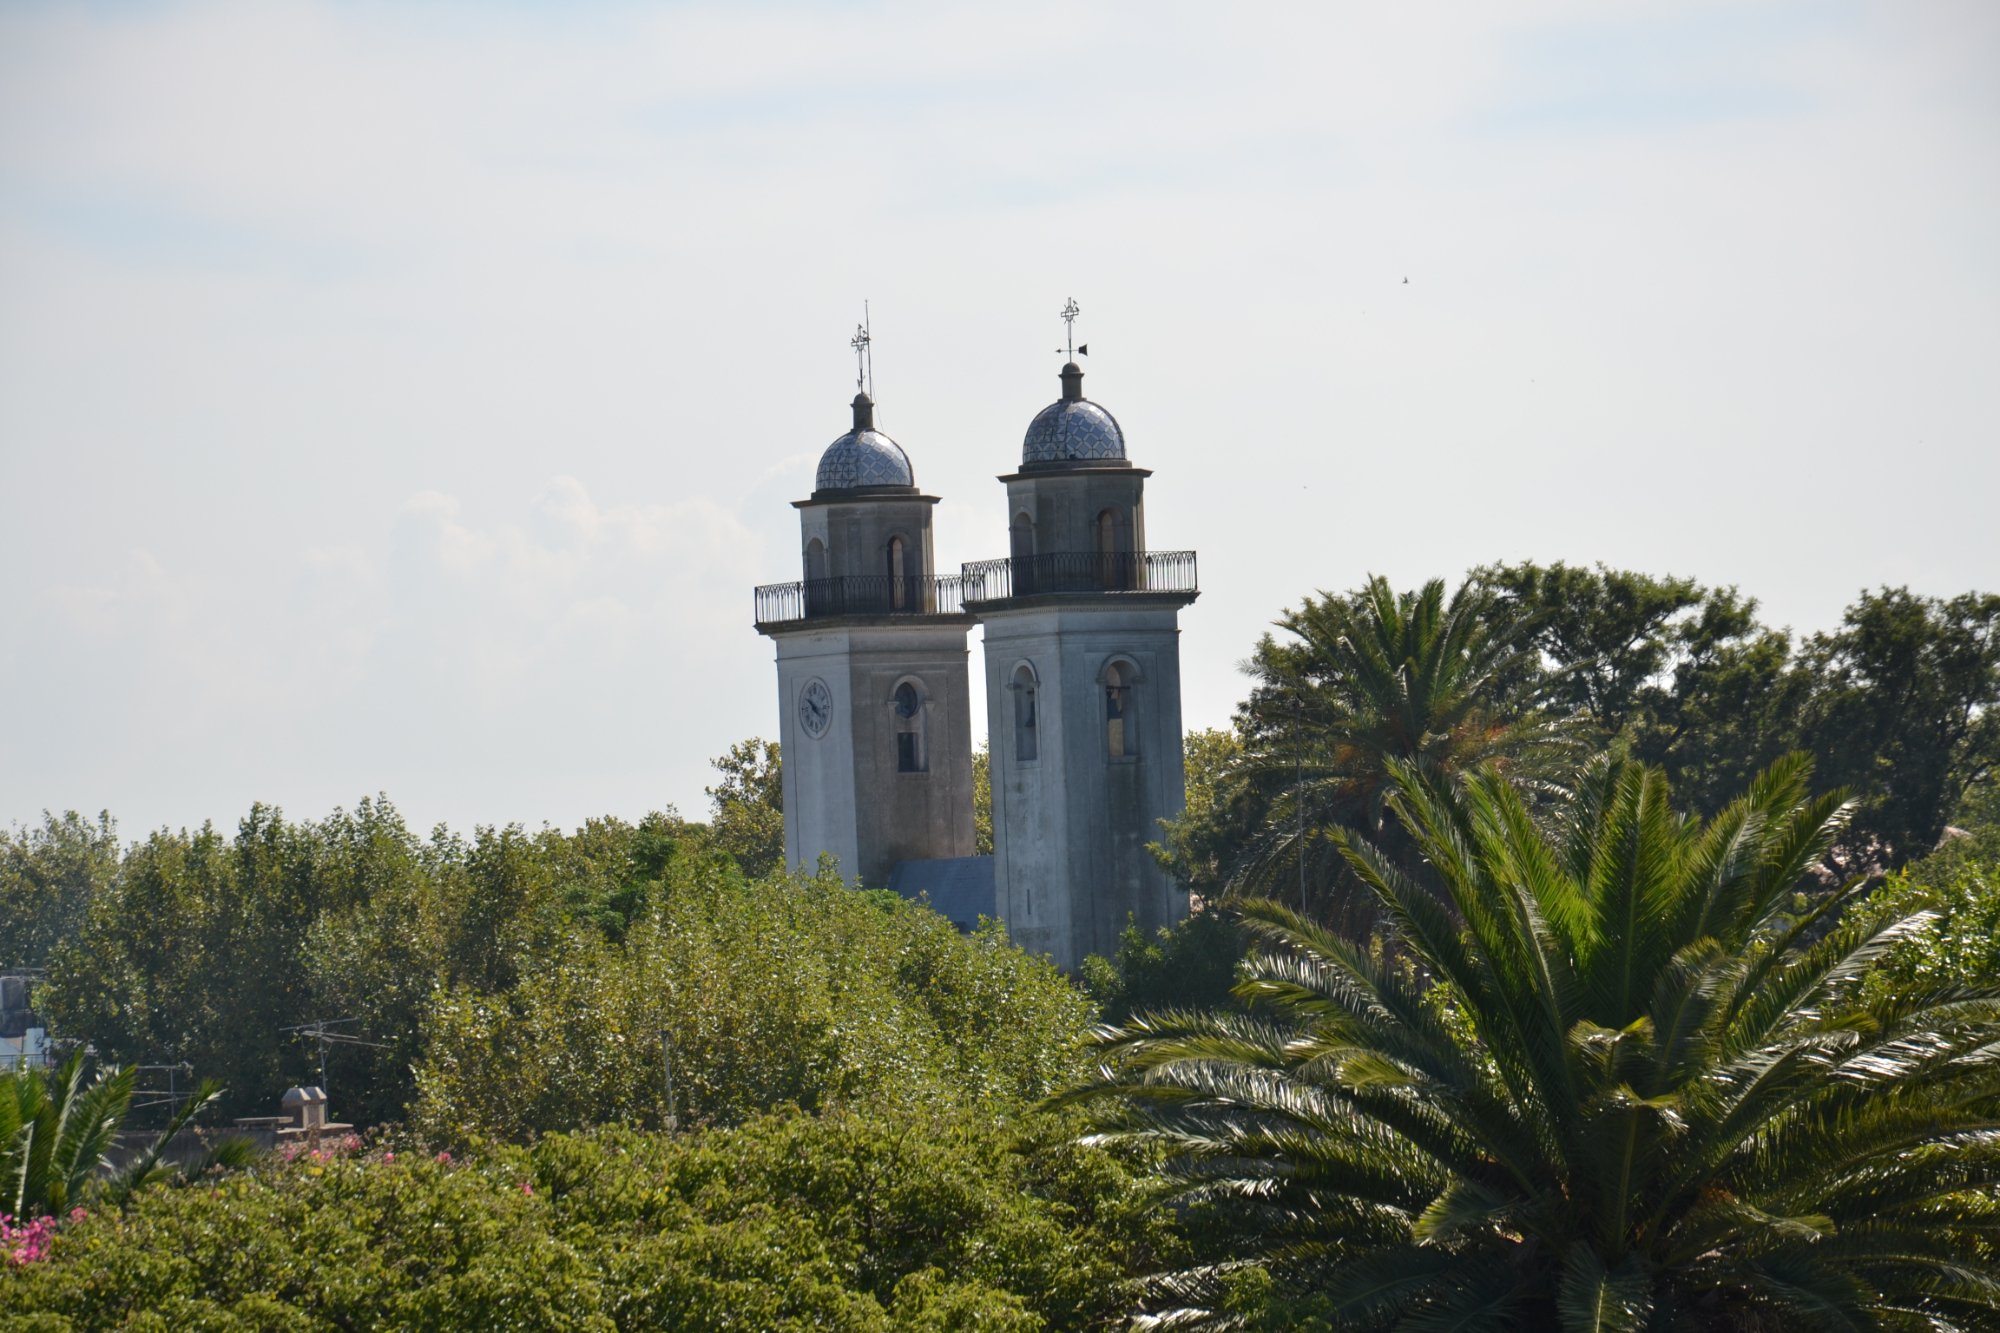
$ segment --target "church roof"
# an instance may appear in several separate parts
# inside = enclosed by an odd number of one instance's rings
[[[915,483],[909,458],[899,444],[873,426],[873,402],[864,394],[858,394],[854,400],[854,427],[830,444],[819,459],[815,484],[815,490],[847,490],[881,487],[913,487]]]
[[[1029,426],[1023,442],[1022,466],[1072,463],[1095,464],[1120,464],[1126,462],[1125,441],[1119,424],[1108,410],[1082,396],[1082,369],[1072,361],[1062,369],[1063,397],[1038,413]]]

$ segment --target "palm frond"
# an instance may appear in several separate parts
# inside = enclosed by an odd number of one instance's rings
[[[1144,1146],[1154,1157],[1159,1191],[1221,1249],[1148,1286],[1154,1326],[1209,1326],[1222,1319],[1223,1265],[1252,1263],[1339,1328],[1645,1330],[1687,1327],[1992,1328],[2000,1303],[2000,986],[1909,990],[1863,1003],[1862,977],[1930,918],[1861,908],[1857,883],[1801,898],[1801,883],[1849,812],[1843,797],[1808,794],[1809,764],[1789,757],[1706,825],[1675,814],[1663,777],[1641,765],[1600,761],[1578,775],[1552,819],[1538,816],[1502,774],[1451,768],[1416,735],[1410,752],[1378,757],[1391,847],[1347,827],[1322,834],[1378,909],[1388,947],[1362,946],[1325,919],[1271,901],[1239,900],[1240,920],[1255,942],[1238,975],[1246,1012],[1146,1014],[1100,1034],[1098,1077],[1064,1098],[1090,1116],[1092,1140]],[[1464,713],[1449,658],[1469,641],[1440,592],[1402,601],[1375,586],[1370,619],[1314,609],[1301,632],[1339,630],[1358,677],[1325,689],[1374,692],[1375,726],[1408,728]]]

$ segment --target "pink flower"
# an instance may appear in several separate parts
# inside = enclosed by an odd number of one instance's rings
[[[445,1165],[450,1165],[453,1160],[451,1154],[447,1151],[440,1151],[437,1155],[435,1160],[438,1164]]]
[[[382,1159],[385,1163],[393,1163],[395,1156],[393,1150],[384,1152]]]
[[[4,1254],[7,1262],[17,1266],[35,1262],[45,1257],[59,1220],[53,1216],[39,1218],[24,1225],[16,1226],[11,1216],[0,1215],[0,1254]]]
[[[533,1192],[531,1183],[524,1181],[521,1185],[521,1192],[527,1196],[532,1196]]]

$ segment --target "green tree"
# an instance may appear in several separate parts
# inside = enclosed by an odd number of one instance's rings
[[[1967,594],[1947,600],[1914,595],[1905,587],[1866,593],[1845,613],[1840,631],[1813,636],[1802,649],[1802,667],[1816,682],[1806,719],[1807,744],[1829,778],[1851,785],[1862,798],[1854,849],[1863,859],[1895,866],[1926,854],[1937,845],[1949,819],[1968,793],[2000,765],[2000,594]]]
[[[109,1058],[129,1064],[187,1063],[228,1083],[232,1114],[267,1111],[284,1086],[318,1076],[317,1051],[284,1029],[317,1019],[354,1018],[348,1031],[379,1045],[333,1047],[326,1069],[337,1112],[366,1124],[399,1117],[413,1092],[410,1070],[421,1054],[423,1022],[440,987],[502,995],[574,934],[594,941],[621,935],[680,848],[678,819],[653,815],[636,828],[617,821],[593,821],[574,834],[481,828],[469,842],[439,830],[426,841],[413,836],[388,800],[376,797],[317,822],[293,823],[271,807],[255,806],[230,839],[208,825],[195,833],[160,831],[134,847],[94,894],[79,926],[56,949],[36,1002],[57,1033],[90,1042]]]
[[[1926,861],[1889,876],[1879,893],[1883,910],[1933,913],[1923,926],[1900,943],[1870,980],[1873,987],[1883,994],[1912,992],[1932,988],[1987,985],[2000,974],[2000,856],[1989,854],[1982,859],[1950,857],[1950,863],[1933,867]]]
[[[119,868],[120,850],[113,822],[107,812],[91,822],[72,810],[59,817],[46,813],[39,828],[19,829],[0,840],[0,968],[44,968],[58,945],[78,930],[94,898],[107,889]]]
[[[1756,620],[1757,602],[1730,588],[1707,588],[1690,579],[1610,569],[1524,563],[1476,568],[1468,579],[1496,593],[1502,613],[1531,625],[1538,660],[1527,664],[1522,685],[1539,684],[1559,707],[1573,712],[1601,746],[1621,742],[1635,757],[1663,767],[1680,800],[1708,814],[1726,804],[1763,769],[1799,744],[1799,716],[1811,681],[1793,667],[1791,637]]]
[[[2000,832],[2000,770],[1989,773],[1967,790],[1953,819],[1956,825],[1985,832]]]
[[[973,801],[974,807],[975,855],[992,855],[994,851],[993,834],[990,747],[983,740],[972,758]]]
[[[1083,962],[1080,979],[1106,1022],[1121,1023],[1135,1012],[1171,1008],[1219,1008],[1232,1005],[1238,964],[1248,949],[1249,939],[1231,913],[1213,904],[1170,927],[1159,927],[1150,938],[1133,923],[1127,926],[1112,957],[1089,955]]]
[[[516,1139],[594,1123],[662,1124],[667,1057],[683,1123],[734,1123],[785,1103],[813,1111],[848,1103],[910,1105],[1018,1100],[1051,1090],[1076,1074],[1089,1006],[1049,965],[1010,945],[998,927],[966,936],[937,913],[886,894],[857,894],[836,876],[780,876],[748,884],[725,863],[689,861],[673,866],[654,910],[617,944],[578,934],[537,958],[508,991],[490,992],[463,985],[439,992],[427,1017],[413,1121],[425,1134],[449,1144],[476,1137]]]
[[[735,857],[746,876],[758,878],[782,867],[784,858],[784,832],[780,745],[754,737],[732,745],[728,753],[713,760],[712,765],[722,776],[720,783],[704,790],[711,799],[713,846]]]
[[[1960,801],[2000,760],[2000,596],[1973,593],[1949,599],[1920,597],[1903,588],[1861,594],[1836,631],[1811,636],[1795,648],[1790,635],[1757,622],[1755,600],[1679,578],[1658,578],[1626,571],[1525,563],[1478,568],[1470,577],[1498,594],[1504,607],[1532,621],[1540,660],[1522,678],[1547,680],[1552,696],[1578,709],[1603,741],[1624,743],[1635,757],[1663,766],[1682,801],[1713,813],[1777,756],[1797,748],[1815,754],[1821,774],[1856,791],[1862,805],[1839,857],[1861,867],[1894,867],[1931,850]]]
[[[1221,897],[1238,853],[1257,830],[1265,804],[1254,798],[1255,788],[1246,771],[1246,749],[1241,733],[1234,728],[1190,731],[1184,739],[1185,805],[1179,818],[1161,821],[1161,840],[1148,845],[1148,852],[1189,894],[1196,905]]]
[[[273,808],[256,806],[231,840],[207,824],[194,834],[159,831],[131,849],[109,889],[95,898],[79,930],[56,949],[36,1002],[56,1033],[89,1041],[110,1059],[129,1064],[187,1063],[239,1092],[231,1109],[242,1115],[286,1085],[282,1025],[302,1021],[309,989],[298,957],[317,905],[291,870],[297,833]]]
[[[1458,787],[1410,764],[1393,766],[1391,805],[1435,871],[1436,888],[1421,886],[1359,836],[1341,842],[1410,959],[1437,987],[1274,904],[1246,904],[1245,920],[1264,940],[1239,989],[1255,1015],[1172,1013],[1134,1020],[1103,1042],[1111,1072],[1076,1095],[1101,1114],[1100,1136],[1147,1144],[1213,1244],[1210,1263],[1179,1269],[1154,1285],[1162,1301],[1221,1316],[1250,1296],[1289,1325],[1309,1315],[1341,1328],[1702,1329],[1988,1327],[2000,1308],[2000,1280],[1990,1242],[2000,1155],[1990,1116],[2000,1084],[2000,991],[1990,985],[1859,998],[1863,975],[1924,920],[1858,908],[1859,883],[1802,904],[1794,887],[1837,836],[1847,813],[1837,798],[1807,796],[1807,760],[1779,763],[1708,825],[1678,817],[1658,769],[1601,763],[1547,833],[1510,783],[1484,774]],[[1263,1289],[1238,1276],[1246,1265],[1263,1270]]]
[[[317,883],[318,909],[302,935],[295,961],[303,980],[299,1012],[281,1020],[265,1017],[270,1027],[292,1026],[313,1019],[352,1019],[341,1030],[374,1045],[335,1045],[328,1050],[328,1082],[339,1116],[367,1126],[400,1117],[413,1089],[408,1069],[421,1050],[419,1026],[432,990],[451,974],[455,940],[461,929],[454,903],[438,891],[442,841],[427,845],[414,837],[393,805],[380,798],[360,802],[352,813],[340,809],[308,828],[294,849],[309,862],[298,874]],[[317,1081],[316,1051],[302,1041],[273,1032],[281,1077]],[[266,1112],[277,1088],[261,1087]]]
[[[1598,565],[1594,568],[1525,563],[1476,567],[1467,580],[1498,595],[1496,606],[1509,618],[1532,626],[1528,639],[1540,653],[1539,674],[1551,678],[1544,692],[1567,711],[1580,713],[1597,723],[1604,738],[1616,735],[1657,708],[1659,690],[1686,663],[1762,629],[1755,619],[1756,601],[1740,597],[1734,588],[1708,589],[1689,578],[1652,576]]]
[[[1969,802],[1961,817],[1970,828],[1958,828],[1934,853],[1888,875],[1871,899],[1872,909],[1901,916],[1921,911],[1932,914],[1924,926],[1901,941],[1869,976],[1870,992],[1883,994],[1968,985],[1986,985],[2000,975],[2000,817],[2000,810],[1981,820],[1979,803]]]
[[[1173,1241],[1126,1169],[1108,1152],[1074,1146],[1065,1123],[1043,1115],[1008,1123],[928,1109],[894,1119],[846,1112],[815,1118],[788,1112],[700,1135],[649,1134],[618,1128],[546,1136],[531,1147],[497,1148],[449,1161],[412,1151],[270,1165],[195,1189],[161,1189],[61,1228],[46,1259],[6,1276],[1,1326],[26,1328],[536,1330],[806,1333],[827,1328],[861,1333],[1099,1329],[1122,1310],[1122,1274],[1156,1265]]]
[[[1277,622],[1293,639],[1263,638],[1247,668],[1257,683],[1243,709],[1246,765],[1267,797],[1262,829],[1241,855],[1231,879],[1234,887],[1297,900],[1307,883],[1335,892],[1344,902],[1311,904],[1313,910],[1359,928],[1368,906],[1341,871],[1334,832],[1352,828],[1399,848],[1406,834],[1386,822],[1395,766],[1409,765],[1448,782],[1487,764],[1523,780],[1558,773],[1575,757],[1574,729],[1568,716],[1538,707],[1542,686],[1519,686],[1532,655],[1527,623],[1504,618],[1495,595],[1467,582],[1448,598],[1443,580],[1431,580],[1418,592],[1397,594],[1382,577],[1351,596],[1311,598]]]

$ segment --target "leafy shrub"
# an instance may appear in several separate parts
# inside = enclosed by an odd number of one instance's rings
[[[8,1297],[14,1328],[335,1329],[339,1328],[592,1330],[1029,1329],[1090,1327],[1120,1308],[1119,1273],[1150,1262],[1164,1234],[1141,1210],[1129,1176],[1106,1154],[1064,1146],[1064,1126],[1038,1118],[1024,1140],[980,1118],[921,1112],[905,1115],[772,1116],[686,1139],[616,1128],[492,1150],[462,1165],[443,1154],[388,1154],[275,1164],[213,1183],[151,1192],[124,1212],[82,1218],[59,1233],[45,1261],[21,1270]]]
[[[674,868],[651,914],[635,922],[620,945],[576,935],[528,967],[510,992],[494,994],[463,988],[440,994],[428,1017],[413,1123],[440,1143],[514,1138],[601,1122],[662,1126],[666,1101],[663,1035],[681,1122],[728,1124],[788,1102],[810,1111],[846,1102],[975,1104],[1039,1097],[1078,1074],[1089,1006],[1050,966],[1009,946],[998,927],[968,937],[926,908],[850,890],[833,874],[746,882],[727,865],[703,860]]]
[[[1081,980],[1107,1022],[1120,1023],[1135,1012],[1175,1007],[1216,1008],[1232,1006],[1237,966],[1249,949],[1250,939],[1225,910],[1211,907],[1169,927],[1160,927],[1150,938],[1134,924],[1128,924],[1112,959],[1092,954],[1084,960]]]
[[[1928,910],[1934,917],[1899,943],[1869,978],[1870,995],[1884,999],[1896,993],[1943,986],[1989,986],[2000,973],[2000,827],[1984,827],[1971,836],[1954,839],[1930,856],[1889,877],[1871,900],[1871,906],[1898,916]]]

